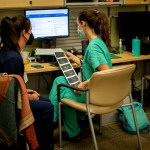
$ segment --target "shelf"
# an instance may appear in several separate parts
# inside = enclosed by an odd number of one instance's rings
[[[104,2],[96,1],[98,2],[94,1],[91,1],[87,0],[87,2],[83,1],[85,2],[81,1],[79,2],[78,0],[74,1],[76,0],[71,0],[73,1],[69,0],[68,1],[66,0],[66,6],[91,6],[91,5],[95,6],[93,5],[98,6],[107,6],[105,5],[109,6],[113,5],[111,6],[116,5],[123,5],[124,4],[124,0],[118,0],[118,2],[114,1],[116,2]]]

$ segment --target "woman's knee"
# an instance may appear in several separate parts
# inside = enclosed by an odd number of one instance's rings
[[[59,76],[54,79],[54,83],[58,83],[56,84],[62,83],[66,83],[67,82],[64,76]]]

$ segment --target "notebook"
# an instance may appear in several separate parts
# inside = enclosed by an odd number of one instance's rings
[[[72,66],[72,65],[68,59],[64,52],[55,52],[55,56],[60,68],[61,68],[61,69],[69,84],[70,85],[75,87],[76,86],[80,83],[78,76],[75,71],[73,67]]]

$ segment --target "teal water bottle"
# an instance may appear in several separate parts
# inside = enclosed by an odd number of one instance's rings
[[[140,56],[140,40],[137,38],[133,39],[132,40],[132,50],[133,56]]]

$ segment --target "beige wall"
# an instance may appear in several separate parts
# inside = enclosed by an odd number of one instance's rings
[[[112,46],[114,47],[118,46],[119,41],[117,25],[117,15],[119,11],[145,11],[146,9],[146,7],[144,6],[117,6],[113,7],[110,7],[110,12],[109,16],[110,18],[111,32],[111,36]],[[24,10],[0,10],[0,22],[3,17],[7,16],[11,17],[17,15],[24,15]],[[40,46],[40,43],[38,41],[34,41],[33,45],[32,46],[28,46],[24,49],[27,50],[34,50],[35,48]],[[71,12],[75,13],[72,15],[75,17],[70,19],[74,19],[74,22],[76,22],[76,17],[74,14],[75,14],[81,10],[84,8],[81,7],[79,8],[70,8],[71,11],[69,12],[73,13]],[[108,8],[106,7],[104,7],[100,6],[102,7],[97,7],[95,8],[99,9],[103,10],[107,15],[108,13]],[[62,40],[64,39],[59,39]],[[94,8],[96,7],[92,7]],[[71,41],[70,43],[72,43]],[[65,40],[64,41],[65,43]]]
[[[30,88],[36,90],[40,89],[40,94],[48,97],[51,86],[53,82],[53,80],[52,76],[55,75],[57,75],[55,76],[62,74],[59,72],[49,72],[48,74],[44,74],[44,76],[47,80],[47,83],[42,76],[41,74],[39,79],[39,73],[33,74],[29,74],[28,76],[29,80],[27,83],[27,88]],[[145,6],[131,6],[125,7],[119,6],[121,7],[111,7],[110,10],[110,15],[111,33],[112,46],[118,46],[119,41],[117,23],[117,13],[120,11],[145,11]],[[25,11],[21,10],[0,10],[0,21],[3,17],[7,16],[11,17],[17,15],[23,15]],[[109,124],[118,120],[118,114],[115,110],[115,112],[107,115],[104,115],[102,119],[102,124]],[[137,69],[135,75],[134,74],[136,81],[136,86],[140,88],[141,82],[142,72],[142,68],[143,62],[141,61],[137,63]],[[35,41],[32,46],[29,46],[25,48],[25,49],[30,51],[35,49],[35,48],[39,46],[39,42],[37,41]],[[108,8],[104,7],[99,7],[96,9],[103,9],[107,14],[108,12]],[[78,11],[82,9],[83,8],[79,8],[74,10]],[[73,12],[74,8],[73,8],[71,8]],[[148,71],[148,73],[150,73],[150,69]],[[150,11],[150,8],[148,8],[149,9]],[[74,19],[76,19],[75,17]],[[146,67],[148,68],[150,67]]]
[[[146,9],[146,7],[144,6],[119,6],[117,7],[110,7],[110,15],[109,13],[111,28],[111,34],[112,46],[118,46],[119,40],[118,34],[117,21],[117,15],[119,11],[145,11]],[[24,15],[24,11],[22,10],[0,10],[0,21],[3,17],[7,16],[11,17],[17,15]],[[38,89],[38,74],[30,75],[29,76],[29,83],[28,81],[27,86],[32,88],[36,90]],[[140,80],[142,75],[141,66],[142,62],[138,62],[138,69],[135,75],[137,80],[137,84],[140,85]],[[47,90],[47,86],[45,81],[41,78],[41,81],[40,86],[43,88],[40,88],[42,93],[47,94],[50,92]],[[38,41],[35,41],[32,46],[29,46],[24,49],[29,51],[33,50],[40,45]],[[76,13],[83,9],[83,8],[79,7],[81,8],[70,8],[71,12],[76,12]],[[100,7],[95,7],[98,9],[102,9],[107,15],[108,13],[108,8],[106,7],[102,7],[102,6]],[[46,78],[48,78],[49,86],[52,83],[51,78],[51,73],[48,77],[46,74]],[[74,15],[74,17],[74,22],[76,19]],[[149,69],[148,72],[150,72]],[[150,8],[148,8],[149,9],[150,11]]]

